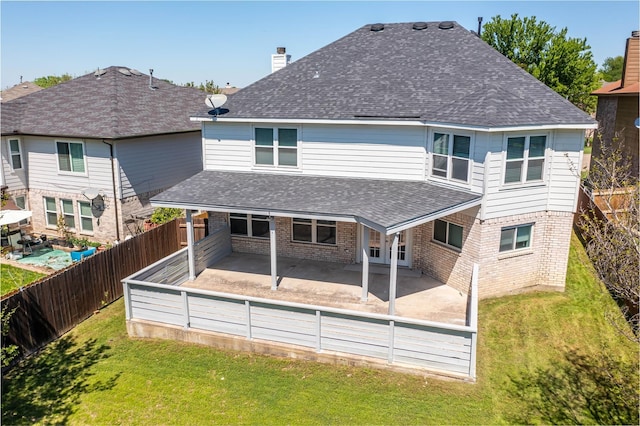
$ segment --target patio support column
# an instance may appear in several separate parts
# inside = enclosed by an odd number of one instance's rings
[[[397,282],[398,255],[399,233],[395,233],[393,236],[393,240],[391,254],[390,276],[389,299],[389,315],[395,315],[396,288]]]
[[[362,228],[363,235],[362,248],[362,292],[361,301],[365,303],[368,299],[369,277],[369,241],[370,235],[369,228],[363,225]]]
[[[275,217],[270,217],[269,220],[270,251],[271,273],[271,290],[277,290],[277,257],[276,234],[276,228]]]
[[[194,242],[194,231],[192,217],[192,211],[186,208],[186,225],[187,243],[188,265],[189,281],[195,280],[195,274],[196,276],[195,267]]]

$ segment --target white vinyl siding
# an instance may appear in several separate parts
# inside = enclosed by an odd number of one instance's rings
[[[52,227],[57,227],[57,209],[56,202],[55,198],[49,197],[44,197],[43,202],[44,202],[45,222],[47,226]]]
[[[91,203],[79,201],[78,204],[78,209],[80,221],[80,230],[84,232],[93,232],[93,218],[91,206]]]
[[[58,171],[63,172],[85,174],[86,170],[85,164],[84,143],[78,142],[56,141],[56,148],[58,160]]]
[[[556,130],[547,134],[545,163],[542,180],[517,184],[504,184],[504,173],[506,153],[503,151],[507,137],[527,136],[521,133],[499,133],[489,134],[476,144],[476,151],[483,150],[475,153],[476,158],[485,157],[485,187],[481,219],[486,219],[544,211],[575,212],[581,167],[582,149],[584,142],[584,130]]]
[[[202,170],[202,141],[199,131],[181,134],[157,136],[116,141],[115,154],[118,160],[119,172],[122,197],[125,198],[171,187]],[[111,188],[111,184],[105,188]]]
[[[14,170],[19,170],[23,168],[23,162],[21,144],[20,139],[8,139],[8,149],[9,151],[11,168]]]
[[[348,125],[316,125],[306,124],[298,127],[298,168],[285,168],[277,170],[291,170],[312,175],[396,179],[425,180],[426,148],[426,136],[427,130],[423,127],[407,127]],[[229,171],[250,171],[254,169],[254,131],[252,125],[246,124],[217,122],[204,124],[203,134],[204,142],[205,169]],[[255,167],[260,170],[275,170],[274,167]],[[265,128],[279,126],[264,124],[256,127]]]

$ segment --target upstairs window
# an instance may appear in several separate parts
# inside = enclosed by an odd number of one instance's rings
[[[255,128],[255,164],[260,165],[280,167],[298,167],[298,148],[297,129],[281,128]]]
[[[468,136],[440,133],[434,133],[432,164],[432,175],[456,181],[465,182],[469,182],[469,173],[471,142],[471,138]]]
[[[84,147],[83,143],[67,142],[56,142],[59,171],[78,173],[85,173]]]
[[[511,137],[507,138],[504,183],[506,184],[542,181],[543,177],[546,143],[546,136],[531,136]]]
[[[19,139],[9,139],[8,143],[9,147],[11,162],[11,166],[13,170],[23,169],[23,165],[21,149],[21,144]]]

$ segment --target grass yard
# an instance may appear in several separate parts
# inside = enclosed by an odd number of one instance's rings
[[[29,284],[45,276],[45,274],[34,272],[20,268],[5,264],[0,264],[0,296],[4,296],[4,295]]]
[[[469,384],[359,368],[341,367],[241,353],[223,352],[209,348],[170,341],[131,339],[126,334],[122,299],[106,308],[36,356],[25,361],[2,381],[2,423],[7,424],[60,423],[81,424],[400,424],[611,423],[637,423],[638,347],[621,337],[607,322],[604,312],[616,307],[594,276],[583,250],[574,236],[565,293],[535,293],[481,301],[477,384]],[[620,400],[621,395],[632,402],[629,409]]]

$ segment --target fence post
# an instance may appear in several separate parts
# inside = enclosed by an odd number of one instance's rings
[[[130,320],[132,317],[131,297],[130,286],[128,282],[126,281],[122,281],[123,287],[124,298],[125,306],[125,312],[126,320]]]
[[[472,329],[471,340],[471,352],[469,372],[469,376],[475,380],[476,378],[476,369],[477,347],[478,321],[478,279],[479,265],[474,263],[472,272],[471,289],[471,299],[469,317],[469,325]]]
[[[181,292],[183,303],[184,328],[187,329],[190,327],[190,317],[188,301],[188,295],[187,291],[183,290]]]
[[[394,353],[395,331],[395,321],[391,320],[389,323],[389,341],[388,358],[388,362],[389,364],[393,363],[394,357]]]
[[[245,300],[245,304],[246,310],[247,321],[246,338],[250,340],[252,339],[251,324],[251,308],[249,300]]]
[[[322,339],[321,334],[321,311],[317,310],[316,311],[316,352],[320,352],[322,348],[321,347],[321,343]]]

